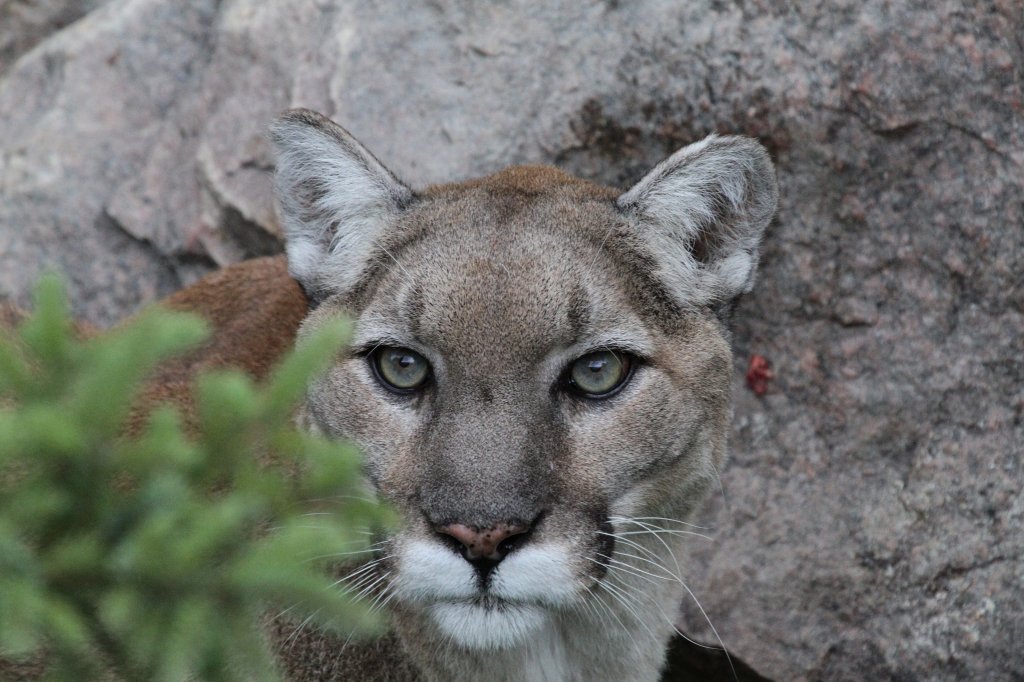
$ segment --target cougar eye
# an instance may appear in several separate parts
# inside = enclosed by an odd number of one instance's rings
[[[416,352],[407,348],[395,347],[380,347],[372,355],[371,364],[379,381],[388,389],[402,393],[411,392],[422,386],[430,376],[430,364],[423,356]]]
[[[586,398],[606,398],[612,395],[626,383],[630,376],[632,363],[630,356],[624,353],[607,350],[588,353],[575,360],[569,369],[567,380],[570,387]]]

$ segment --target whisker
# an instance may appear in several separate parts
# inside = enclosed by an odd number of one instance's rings
[[[369,581],[371,581],[379,575],[375,570],[364,572],[360,577],[349,584],[342,587],[343,591],[351,592],[359,589]]]
[[[405,276],[407,282],[410,286],[414,285],[414,279],[407,269],[399,262],[397,258],[381,245],[380,241],[373,239],[373,243],[384,253],[401,269]]]
[[[389,582],[385,589],[385,593],[388,595],[384,601],[379,605],[378,609],[382,612],[396,595],[397,591],[393,589],[394,583]]]
[[[641,617],[634,606],[629,603],[628,598],[630,593],[623,589],[625,587],[624,583],[619,583],[620,587],[613,586],[610,582],[604,581],[601,586],[607,589],[609,594],[614,598],[633,616],[634,620],[644,627],[652,637],[658,638],[658,636],[647,623],[645,619]],[[633,643],[636,644],[635,638]]]
[[[624,570],[632,572],[639,577],[647,576],[661,580],[678,581],[677,577],[673,575],[665,576],[658,575],[633,566],[627,563],[608,557],[609,561],[618,565]]]
[[[650,604],[656,608],[665,622],[671,626],[674,632],[686,641],[694,645],[704,649],[727,652],[724,647],[705,644],[694,640],[678,629],[673,620],[667,616],[658,601],[651,596],[641,592],[636,595],[647,600]]]
[[[629,637],[637,649],[639,649],[639,645],[637,642],[630,629],[626,627],[615,611],[611,606],[604,602],[599,596],[597,596],[596,603],[604,608],[607,613],[612,616],[622,629]]]
[[[641,569],[636,568],[629,564],[612,558],[602,554],[598,554],[598,556],[605,558],[607,562],[606,567],[610,570],[615,570],[622,571],[655,584],[649,577],[645,576]],[[667,578],[650,574],[651,577],[655,577],[664,580],[671,580],[671,578]],[[592,559],[592,561],[597,561]]]
[[[646,522],[636,518],[632,519],[622,519],[625,521],[649,530],[663,532],[682,534],[690,534],[699,535],[707,539],[712,540],[709,536],[704,535],[691,531],[679,529],[668,529],[656,524]]]
[[[716,478],[723,502],[723,505],[726,511],[727,516],[731,519],[732,517],[731,512],[731,508],[729,504],[721,477],[713,462],[708,462]]]
[[[579,606],[586,609],[587,613],[592,616],[594,621],[603,625],[603,620],[592,601],[597,598],[593,592],[591,586],[587,585],[585,589],[590,598],[585,597],[581,597],[578,602]]]
[[[673,575],[697,606],[719,644],[722,651],[725,655],[734,679],[738,679],[731,657],[720,636],[703,607],[697,599],[695,595],[682,578],[682,571],[677,558],[671,548],[660,536],[661,534],[678,535],[697,535],[709,540],[713,539],[701,534],[688,531],[666,529],[647,524],[637,520],[617,517],[624,521],[630,522],[646,530],[640,531],[629,531],[613,533],[597,532],[601,534],[610,536],[627,544],[631,544],[650,556],[658,558],[653,552],[622,536],[649,534],[665,548],[672,560],[677,570],[676,575],[666,569],[666,572]],[[672,622],[674,630],[687,641],[699,646],[704,646],[683,635]],[[649,562],[661,568],[666,568],[653,562]],[[623,568],[617,567],[619,571],[626,572]],[[663,612],[662,616],[671,622]],[[641,557],[633,557],[646,561]],[[649,599],[649,595],[641,595]]]
[[[359,593],[354,596],[353,600],[357,601],[363,599],[370,594],[374,587],[389,577],[391,572],[386,572],[375,580],[362,588]]]
[[[391,583],[386,583],[382,588],[377,594],[369,605],[368,610],[372,613],[375,609],[377,604],[388,591]]]
[[[646,558],[641,556],[620,551],[615,553],[619,556],[631,558],[647,563],[663,571],[674,580],[681,580],[681,578],[668,569],[668,568],[661,563]]]
[[[683,580],[679,582],[681,584],[697,606],[705,620],[708,624],[726,657],[728,663],[734,678],[738,681],[738,677],[730,655],[723,641],[706,612],[692,591]]]
[[[714,541],[714,539],[706,535],[692,531],[663,529],[647,529],[640,531],[626,531],[620,532],[616,535],[623,536],[649,534],[655,535],[659,534],[676,535],[687,535],[699,537],[710,541]]]
[[[618,520],[625,521],[665,521],[703,530],[712,530],[712,528],[695,524],[689,522],[663,517],[633,517],[611,516],[608,519],[613,522]]]
[[[361,566],[341,578],[338,579],[329,586],[334,587],[341,583],[365,572],[370,571],[383,561],[392,555],[388,555],[377,559]]]
[[[625,541],[627,539],[620,537],[624,535],[636,535],[647,534],[659,542],[666,550],[669,556],[671,557],[676,568],[676,575],[681,576],[682,572],[680,564],[674,553],[667,543],[662,539],[658,533],[649,531],[630,531],[628,532],[611,534],[611,537]],[[649,553],[653,558],[660,558],[645,548],[642,548],[645,553]]]
[[[603,531],[596,531],[600,535],[604,535],[635,548],[642,552],[643,552],[655,559],[660,559],[660,557],[649,549],[634,541],[627,538],[623,538],[614,533],[607,533]]]
[[[287,646],[297,639],[307,624],[319,613],[321,609],[318,609],[311,614],[297,626],[293,630],[289,637],[284,641],[284,646]]]
[[[273,620],[277,620],[283,617],[298,606],[302,602],[297,602],[283,610],[275,616],[274,615]]]
[[[369,546],[365,549],[343,552],[320,555],[304,560],[304,563],[323,559],[332,558],[377,552],[384,545],[389,541],[382,541]]]

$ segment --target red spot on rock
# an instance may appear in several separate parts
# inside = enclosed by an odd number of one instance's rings
[[[769,361],[762,355],[755,354],[751,356],[746,374],[746,382],[748,387],[758,396],[764,395],[767,391],[769,381],[774,378],[774,374],[771,369]]]

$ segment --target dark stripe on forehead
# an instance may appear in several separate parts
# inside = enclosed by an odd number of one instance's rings
[[[423,334],[423,316],[425,311],[424,306],[423,290],[420,283],[414,282],[404,295],[404,299],[401,304],[401,313],[404,319],[408,321],[411,332],[415,338],[422,338]]]
[[[624,288],[630,305],[639,316],[663,331],[671,331],[677,327],[684,313],[682,306],[673,298],[664,282],[656,274],[657,264],[635,229],[624,222],[611,226],[603,236],[593,260],[595,268],[607,268],[619,274],[616,278]]]
[[[569,293],[567,300],[567,317],[573,338],[580,338],[588,327],[592,316],[592,312],[589,294],[585,286],[579,282]]]

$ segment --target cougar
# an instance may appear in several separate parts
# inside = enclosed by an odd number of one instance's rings
[[[679,604],[694,597],[685,583],[686,540],[695,532],[688,523],[725,460],[732,370],[729,324],[737,299],[753,287],[762,233],[775,211],[778,189],[767,152],[751,138],[715,135],[675,152],[625,192],[584,181],[551,167],[513,167],[481,179],[413,191],[340,126],[310,110],[292,110],[273,123],[270,137],[277,151],[276,188],[288,259],[266,258],[228,268],[169,298],[164,305],[205,315],[216,332],[202,352],[164,368],[146,391],[145,402],[179,402],[189,420],[188,381],[201,369],[235,364],[260,378],[294,341],[340,315],[354,320],[354,337],[328,370],[311,384],[296,417],[301,428],[361,447],[367,490],[396,509],[402,524],[373,547],[370,558],[348,571],[347,587],[389,613],[390,632],[372,641],[338,639],[282,621],[271,624],[284,674],[293,680],[514,682],[657,681]]]
[[[270,128],[277,155],[275,181],[290,271],[312,303],[299,337],[342,315],[354,319],[354,338],[332,367],[311,385],[297,418],[303,429],[360,445],[368,489],[397,509],[403,523],[352,576],[353,588],[386,605],[394,634],[387,639],[344,647],[312,634],[283,648],[284,663],[293,677],[304,679],[510,681],[658,680],[680,600],[691,597],[682,571],[690,518],[726,457],[732,366],[729,321],[738,297],[752,288],[763,233],[777,206],[774,168],[763,146],[746,137],[712,136],[675,152],[625,192],[593,184],[550,167],[513,167],[481,179],[412,190],[339,125],[310,110],[293,110]]]

